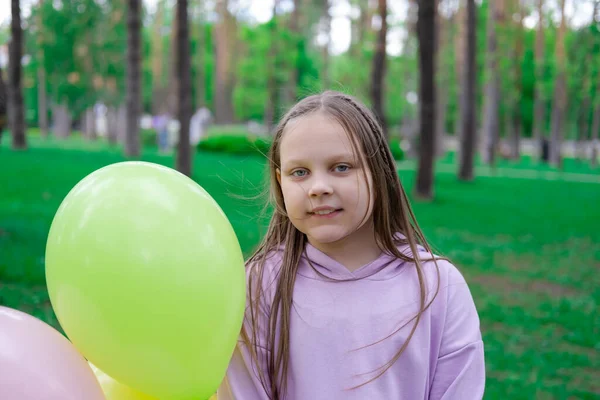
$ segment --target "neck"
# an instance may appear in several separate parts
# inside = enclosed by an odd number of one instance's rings
[[[318,243],[314,241],[308,236],[308,240],[311,245],[346,267],[350,271],[352,272],[365,265],[377,259],[381,254],[381,250],[376,241],[372,222],[365,224],[357,231],[340,240],[330,243]]]

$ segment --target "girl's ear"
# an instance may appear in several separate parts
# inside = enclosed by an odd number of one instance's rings
[[[279,168],[277,168],[276,171],[276,177],[279,184],[280,186],[281,184],[281,172]]]

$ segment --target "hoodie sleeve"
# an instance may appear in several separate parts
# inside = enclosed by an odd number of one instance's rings
[[[445,294],[440,290],[440,295],[446,294],[445,317],[442,334],[440,349],[430,390],[429,400],[482,400],[485,387],[485,373],[484,350],[480,329],[480,322],[471,293],[463,277],[455,267],[451,264]]]
[[[252,359],[248,350],[243,343],[239,343],[235,349],[232,357],[225,377],[217,392],[217,400],[268,400],[269,398],[260,381],[256,366]],[[260,366],[265,371],[264,366]]]
[[[256,336],[258,346],[253,346],[257,352],[258,364],[253,360],[249,347],[240,336],[231,359],[224,379],[217,392],[217,400],[268,400],[269,397],[260,380],[259,369],[267,376],[266,359],[268,355],[268,351],[265,346],[266,340],[269,312],[276,284],[272,270],[272,258],[266,262],[262,285],[263,295],[260,302],[258,328]],[[252,341],[252,326],[250,314],[249,301],[247,301],[246,312],[243,324]],[[255,278],[250,269],[247,275],[247,282]]]

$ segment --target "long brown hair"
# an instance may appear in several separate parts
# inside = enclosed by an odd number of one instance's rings
[[[280,145],[282,136],[289,121],[316,112],[321,112],[337,121],[350,136],[355,154],[363,156],[371,172],[374,191],[373,221],[376,242],[382,250],[405,261],[414,263],[420,284],[420,308],[417,314],[388,337],[397,332],[413,320],[414,324],[406,341],[389,362],[379,368],[377,376],[356,387],[363,386],[383,375],[403,353],[414,333],[422,315],[439,291],[439,270],[434,260],[438,276],[438,286],[432,299],[426,304],[427,295],[422,262],[427,260],[419,259],[417,246],[422,245],[431,255],[431,250],[418,225],[396,171],[395,163],[380,125],[369,109],[351,96],[333,91],[327,91],[320,94],[309,96],[297,103],[281,120],[276,129],[268,157],[270,178],[270,201],[274,208],[267,232],[255,252],[247,261],[250,275],[248,281],[249,313],[246,317],[251,327],[251,333],[242,328],[242,336],[257,367],[262,364],[266,365],[266,377],[262,368],[257,368],[262,385],[272,400],[279,400],[285,398],[289,360],[290,337],[289,332],[293,290],[299,263],[307,241],[306,236],[293,225],[287,216],[282,191],[276,177],[276,171],[280,164]],[[279,248],[283,248],[283,256],[277,278],[274,296],[270,308],[267,326],[259,326],[259,314],[265,311],[262,286],[265,263],[270,254]],[[258,330],[266,332],[266,343],[259,343],[257,336]],[[398,245],[409,245],[410,256],[398,250]],[[259,360],[260,346],[267,346],[264,359]]]

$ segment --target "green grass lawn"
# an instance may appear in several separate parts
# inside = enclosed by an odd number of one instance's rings
[[[473,293],[480,314],[485,344],[488,380],[486,399],[600,399],[600,393],[600,206],[600,183],[559,180],[540,180],[486,176],[469,183],[459,183],[453,174],[446,171],[436,174],[436,199],[432,202],[413,202],[417,218],[427,237],[438,251],[450,257],[465,275]],[[50,223],[62,199],[77,182],[89,173],[105,165],[124,160],[119,149],[112,149],[101,143],[91,143],[78,139],[60,142],[31,138],[29,151],[12,152],[6,144],[0,148],[0,304],[26,311],[58,327],[48,299],[44,278],[44,250]],[[262,190],[264,162],[261,158],[197,152],[194,161],[194,179],[213,195],[228,216],[246,253],[258,242],[266,220],[260,216],[261,201],[248,199]],[[550,167],[540,167],[528,159],[519,163],[501,162],[501,168],[549,171]],[[161,156],[151,149],[145,149],[141,159],[173,166],[173,156]],[[597,172],[572,160],[565,163],[566,172],[599,176]],[[399,173],[405,187],[412,191],[415,172],[409,168],[402,168]],[[441,169],[453,165],[452,156],[438,162]]]

